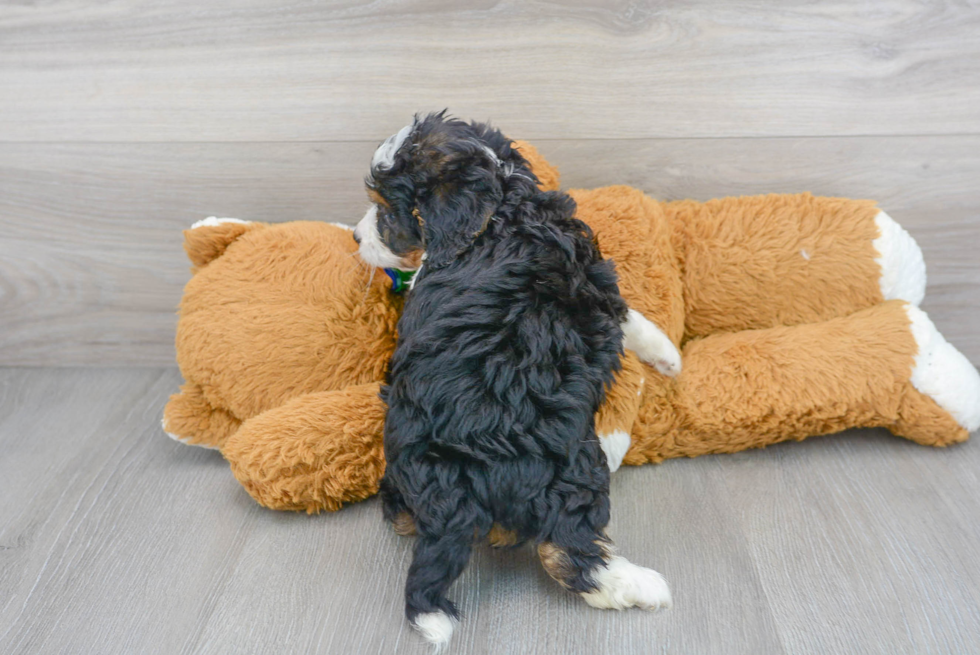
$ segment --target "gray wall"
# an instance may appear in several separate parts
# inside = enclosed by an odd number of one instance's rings
[[[636,2],[500,3],[463,1],[293,3],[283,8],[264,0],[218,3],[122,0],[109,4],[71,1],[0,9],[0,365],[172,365],[174,310],[189,274],[180,230],[211,214],[269,221],[308,219],[354,222],[366,205],[360,183],[374,146],[417,111],[448,107],[465,118],[491,119],[513,136],[532,140],[563,170],[566,187],[628,182],[664,199],[780,191],[875,198],[921,242],[930,272],[926,308],[938,327],[976,363],[980,358],[980,258],[980,38],[980,12],[963,4],[891,2]]]

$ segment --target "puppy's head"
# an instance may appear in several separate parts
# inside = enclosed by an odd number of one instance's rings
[[[483,232],[508,194],[533,192],[536,181],[526,161],[500,132],[484,124],[468,123],[448,117],[442,112],[418,118],[382,143],[374,154],[366,185],[372,205],[354,231],[361,257],[374,266],[416,270],[424,259],[432,266],[441,266],[458,256]]]

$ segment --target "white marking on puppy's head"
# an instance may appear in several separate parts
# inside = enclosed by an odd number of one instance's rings
[[[507,178],[514,176],[524,178],[522,179],[530,180],[531,178],[521,173],[516,172],[515,169],[514,163],[510,162],[503,163],[497,154],[488,146],[484,144],[481,144],[481,148],[483,149],[494,164],[501,170],[504,177]]]
[[[493,163],[499,166],[501,162],[499,158],[495,152],[488,146],[484,144],[481,144],[481,148],[485,151]]]
[[[377,217],[378,209],[377,205],[372,205],[354,229],[354,237],[359,245],[359,256],[370,265],[382,268],[398,268],[403,265],[402,258],[395,254],[381,240],[377,225]]]
[[[371,167],[383,170],[391,168],[394,162],[395,155],[410,135],[416,123],[414,122],[405,126],[395,134],[387,138],[376,150],[372,158]]]

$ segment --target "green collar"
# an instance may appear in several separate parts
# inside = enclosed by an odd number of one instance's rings
[[[404,271],[392,268],[385,268],[384,271],[392,280],[392,292],[397,293],[402,293],[409,288],[409,284],[415,273],[415,271]]]

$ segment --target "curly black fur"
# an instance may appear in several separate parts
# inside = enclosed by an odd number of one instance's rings
[[[563,585],[583,593],[596,588],[588,573],[602,564],[609,511],[609,471],[595,431],[594,416],[619,365],[627,307],[619,293],[613,262],[603,259],[589,226],[574,218],[575,202],[566,194],[540,191],[526,162],[501,133],[485,125],[464,123],[436,113],[418,121],[390,167],[373,170],[366,183],[385,205],[377,225],[384,244],[400,254],[423,248],[427,255],[398,325],[399,339],[381,395],[387,406],[384,441],[387,468],[381,487],[386,518],[392,520],[407,512],[415,521],[418,538],[406,585],[406,613],[411,622],[418,614],[441,610],[456,618],[457,610],[444,594],[467,563],[474,540],[484,539],[495,522],[524,541],[551,542],[565,553]]]

